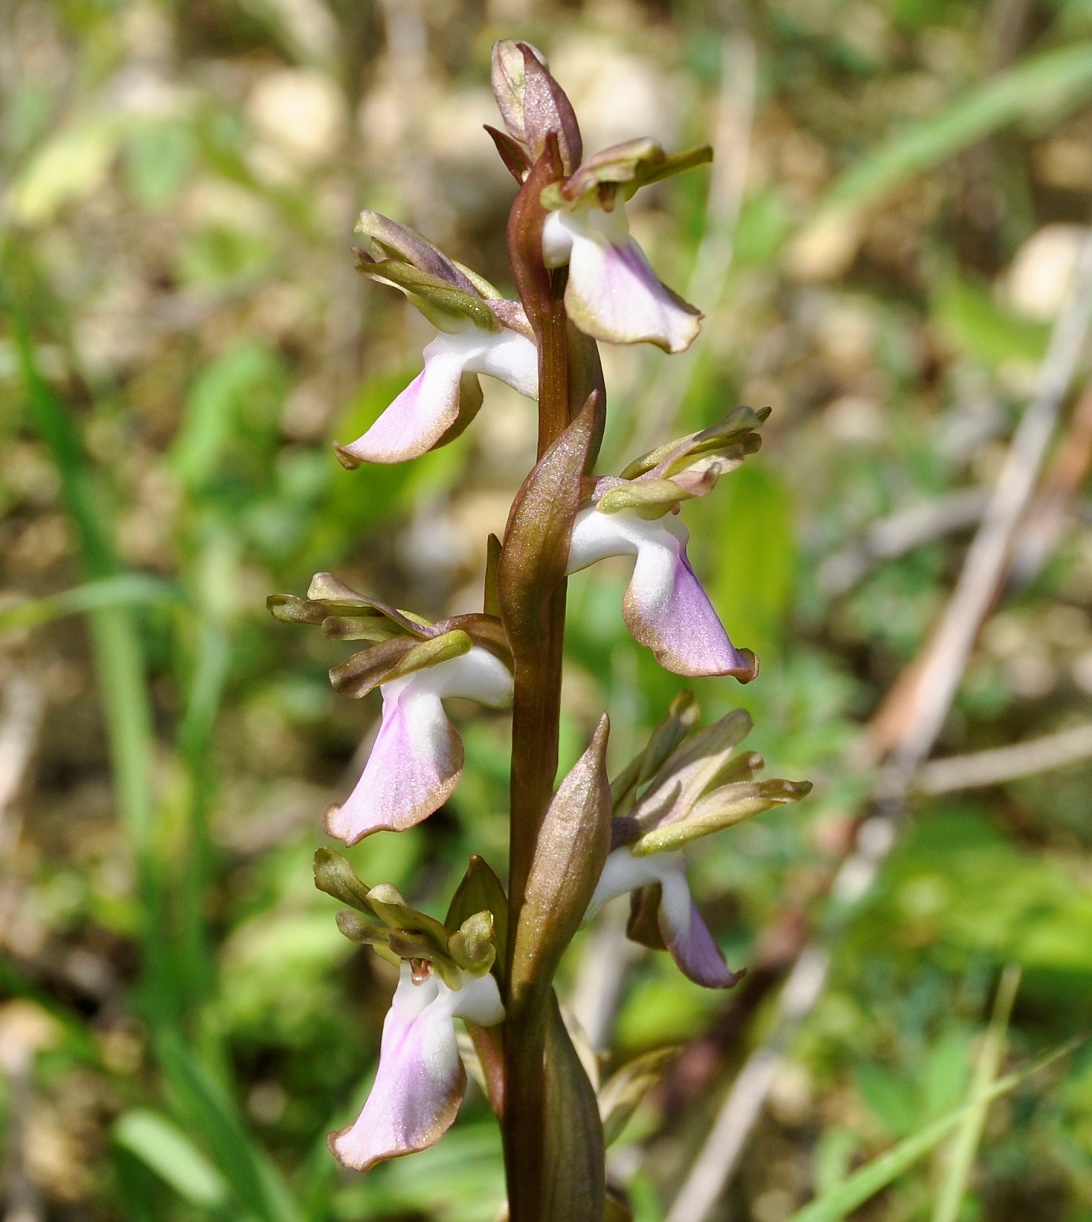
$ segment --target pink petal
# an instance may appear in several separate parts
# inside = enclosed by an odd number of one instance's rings
[[[379,733],[364,771],[345,804],[328,807],[323,820],[326,832],[350,845],[378,830],[401,830],[416,825],[444,804],[455,788],[461,774],[464,756],[461,739],[444,712],[438,694],[414,683],[414,675],[383,685],[383,711]]]
[[[744,683],[754,678],[758,668],[752,653],[734,648],[691,567],[686,552],[687,530],[673,514],[648,521],[629,509],[610,515],[591,509],[581,511],[574,524],[568,569],[570,573],[609,555],[636,554],[637,560],[623,602],[623,617],[635,640],[651,649],[659,663],[675,673],[686,676],[732,675]]]
[[[338,454],[348,466],[362,461],[393,463],[417,457],[458,435],[476,414],[483,398],[472,374],[487,373],[531,398],[537,397],[538,356],[536,346],[524,336],[506,328],[493,333],[473,326],[456,334],[440,333],[424,350],[424,371],[391,403],[366,433],[350,445],[337,447]]]
[[[345,803],[328,807],[323,821],[327,832],[350,845],[378,830],[402,830],[417,824],[444,804],[458,783],[464,760],[462,740],[442,709],[441,697],[464,697],[496,709],[510,706],[514,682],[507,667],[486,649],[475,645],[468,653],[382,685],[383,708],[379,733],[362,775]]]
[[[664,872],[660,879],[662,889],[658,921],[664,941],[676,964],[687,978],[706,988],[730,988],[743,977],[743,972],[735,973],[730,970],[691,897],[684,873],[678,869]]]
[[[433,447],[458,420],[461,401],[461,382],[464,370],[464,354],[451,351],[444,342],[450,337],[441,335],[424,349],[424,369],[388,407],[362,436],[347,446],[338,447],[338,452],[357,462],[394,463],[420,456]]]
[[[652,342],[670,353],[684,351],[699,333],[701,314],[666,287],[656,276],[641,249],[630,235],[620,201],[611,213],[592,207],[571,212],[551,212],[544,229],[544,248],[548,264],[558,266],[567,259],[570,272],[565,294],[565,307],[577,327],[597,339],[618,343]]]
[[[409,963],[402,965],[400,980],[391,1008],[384,1023],[378,1072],[369,1097],[355,1124],[330,1135],[329,1146],[342,1165],[364,1172],[381,1161],[413,1153],[433,1145],[453,1123],[466,1088],[466,1074],[458,1053],[453,1020],[454,999],[459,996],[431,976],[415,986]]]

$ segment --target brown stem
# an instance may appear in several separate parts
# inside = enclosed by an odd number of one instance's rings
[[[554,587],[543,615],[544,631],[538,649],[515,657],[510,818],[509,951],[514,950],[526,883],[534,855],[540,823],[550,799],[557,767],[566,584],[563,580]],[[544,1048],[546,1014],[541,1005],[541,991],[508,997],[505,1046],[505,1112],[503,1125],[510,1222],[549,1222],[541,1209],[546,1200],[543,1137],[545,1133]],[[538,454],[540,459],[569,423],[567,323],[562,300],[564,277],[553,277],[551,313],[537,318],[540,381]],[[513,981],[513,963],[508,963],[507,979]]]

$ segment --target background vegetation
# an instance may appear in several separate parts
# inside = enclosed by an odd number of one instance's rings
[[[1092,185],[1092,5],[1086,0],[590,0],[570,3],[524,0],[6,0],[0,7],[0,853],[0,1100],[7,1219],[406,1219],[489,1222],[503,1194],[498,1139],[479,1097],[436,1149],[361,1177],[340,1174],[323,1143],[364,1098],[393,981],[383,963],[341,938],[309,872],[322,810],[358,773],[378,709],[334,697],[324,675],[343,650],[267,618],[266,592],[301,592],[318,568],[430,616],[470,608],[480,592],[486,531],[499,529],[535,442],[527,403],[492,383],[479,422],[455,445],[399,468],[343,472],[328,443],[353,439],[416,370],[423,329],[412,309],[355,277],[349,247],[355,214],[366,205],[419,228],[461,260],[504,285],[502,230],[512,188],[489,143],[488,49],[496,37],[527,37],[546,49],[594,148],[634,135],[717,145],[717,165],[660,189],[632,219],[657,268],[708,313],[702,340],[685,356],[606,351],[612,414],[603,470],[740,402],[773,407],[763,454],[687,510],[699,568],[733,638],[763,656],[757,684],[698,683],[708,718],[745,703],[773,774],[815,780],[812,798],[703,846],[695,884],[732,965],[751,964],[751,981],[731,996],[702,994],[659,956],[633,955],[614,993],[602,964],[620,962],[617,927],[584,938],[569,966],[572,1003],[594,1034],[613,1029],[618,1059],[688,1040],[611,1155],[640,1222],[662,1218],[736,1071],[772,1021],[774,989],[814,929],[834,956],[826,991],[794,1036],[717,1216],[776,1222],[966,1099],[972,1083],[1028,1062],[1086,1028],[1092,996],[1092,768],[1084,761],[1044,773],[1041,750],[1018,778],[972,787],[968,769],[921,775],[905,826],[863,902],[837,922],[824,895],[871,795],[875,762],[898,737],[907,670],[923,655],[1029,396],[1087,226]],[[1079,369],[1048,464],[937,750],[953,757],[1060,733],[1078,757],[1092,683],[1092,543],[1087,528],[1092,396]],[[855,1216],[880,1219],[954,1218],[1067,1220],[1092,1216],[1092,1055],[1078,1049],[992,1106],[981,1138],[929,1151]],[[359,873],[440,914],[471,850],[504,860],[507,722],[463,717],[469,772],[448,807],[415,832],[371,838],[351,852]],[[571,760],[606,706],[620,765],[680,686],[631,644],[616,613],[626,571],[606,568],[572,581],[565,737]]]

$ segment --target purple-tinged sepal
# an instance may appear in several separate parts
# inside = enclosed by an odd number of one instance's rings
[[[673,703],[667,717],[653,733],[647,746],[611,785],[613,808],[612,847],[588,910],[589,917],[612,898],[631,892],[631,916],[627,932],[632,940],[654,948],[667,949],[685,976],[704,987],[728,988],[743,976],[729,968],[692,900],[687,882],[685,848],[694,839],[725,829],[773,807],[795,802],[811,791],[811,783],[780,780],[754,781],[764,762],[757,753],[733,753],[752,726],[748,713],[738,709],[707,728],[694,732],[699,712],[692,694],[684,691]]]
[[[347,860],[328,850],[319,850],[315,858],[315,885],[352,907],[338,914],[339,929],[349,938],[372,946],[383,957],[400,965],[399,982],[384,1025],[377,1074],[366,1104],[354,1123],[331,1134],[327,1142],[341,1164],[363,1172],[383,1161],[420,1151],[435,1143],[453,1123],[466,1088],[466,1071],[460,1057],[454,1023],[455,1017],[480,1027],[492,1027],[506,1017],[497,984],[490,971],[496,957],[492,912],[487,909],[471,915],[455,930],[409,907],[396,889],[388,885],[368,889],[356,876]]]
[[[493,46],[491,76],[494,95],[508,134],[488,128],[506,165],[518,181],[522,181],[534,163],[543,155],[551,138],[556,139],[562,173],[571,175],[582,157],[582,142],[575,114],[567,97],[549,71],[545,56],[530,43],[502,40]]]
[[[379,732],[361,777],[344,803],[330,805],[324,815],[326,832],[350,845],[379,830],[404,830],[424,820],[450,797],[461,775],[464,756],[461,738],[444,711],[442,701],[449,697],[465,697],[491,708],[509,708],[513,692],[512,663],[503,631],[497,618],[481,614],[457,616],[435,624],[359,594],[328,574],[317,574],[305,599],[276,594],[266,601],[275,617],[284,621],[319,624],[328,638],[370,641],[369,647],[356,653],[330,671],[331,682],[339,693],[358,699],[378,687],[383,698]]]
[[[424,369],[360,438],[346,446],[334,445],[340,462],[351,469],[362,462],[393,463],[416,457],[459,436],[483,403],[478,374],[492,375],[531,399],[537,398],[537,351],[532,331],[520,304],[506,300],[487,281],[449,258],[417,233],[374,212],[363,212],[356,228],[371,240],[371,251],[357,250],[357,269],[371,278],[398,288],[437,329],[438,335],[424,348]]]
[[[683,500],[707,494],[721,475],[735,467],[761,444],[757,430],[767,414],[740,407],[712,428],[684,437],[632,463],[621,476],[596,479],[573,525],[567,569],[570,574],[612,555],[635,555],[636,562],[623,602],[623,617],[635,640],[651,649],[662,666],[683,676],[730,675],[746,684],[759,673],[755,654],[732,644],[694,572],[687,555],[688,531],[675,515]]]

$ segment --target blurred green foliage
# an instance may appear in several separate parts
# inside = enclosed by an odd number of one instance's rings
[[[344,650],[268,620],[266,592],[302,592],[317,569],[429,616],[474,607],[486,550],[534,453],[531,406],[490,386],[480,419],[457,443],[404,466],[343,472],[328,445],[357,436],[417,372],[422,333],[413,312],[352,274],[352,221],[361,206],[385,209],[504,286],[503,223],[512,189],[482,133],[491,40],[516,34],[544,45],[594,144],[642,134],[718,143],[716,166],[663,189],[633,225],[669,284],[700,286],[704,336],[687,356],[607,351],[611,412],[604,471],[740,402],[774,407],[762,453],[686,511],[694,560],[731,635],[763,656],[763,675],[746,690],[712,679],[694,684],[708,719],[745,704],[771,773],[816,781],[808,803],[745,825],[708,846],[692,872],[705,911],[733,966],[756,963],[780,921],[820,921],[822,884],[869,789],[860,732],[921,646],[947,596],[973,522],[943,522],[950,495],[988,486],[1043,351],[1092,192],[1092,5],[1085,2],[765,0],[732,11],[694,2],[421,4],[15,0],[0,11],[0,700],[29,682],[43,716],[18,798],[1,798],[0,1121],[14,1136],[3,1191],[51,1218],[490,1220],[503,1194],[499,1140],[479,1093],[437,1148],[361,1177],[340,1174],[324,1143],[364,1100],[393,983],[385,965],[343,939],[309,875],[322,809],[352,785],[378,706],[335,700],[324,678]],[[836,950],[830,989],[795,1045],[732,1192],[733,1215],[775,1222],[899,1141],[920,1144],[861,1218],[927,1218],[946,1164],[920,1136],[966,1104],[1002,965],[1023,970],[1005,1044],[1021,1065],[1085,1028],[1092,998],[1089,765],[961,798],[919,799],[906,836]],[[1010,743],[1080,721],[1090,688],[1092,569],[1081,480],[1063,504],[1070,530],[1017,581],[984,632],[941,746],[946,755]],[[640,1222],[659,1218],[765,1010],[743,1036],[719,1037],[736,1001],[692,988],[658,955],[631,963],[613,1026],[620,1056],[700,1036],[706,1065],[690,1096],[673,1070],[622,1133],[616,1164]],[[1092,1212],[1092,1059],[1086,1050],[1023,1082],[990,1111],[960,1217],[1078,1221]],[[562,765],[578,757],[603,707],[611,712],[616,767],[636,751],[681,684],[631,644],[618,613],[628,571],[605,564],[571,582]],[[349,852],[362,878],[395,883],[414,904],[441,914],[471,851],[504,862],[508,722],[459,709],[467,772],[448,806],[411,834],[374,837]],[[923,503],[941,507],[932,534],[869,552],[870,533]],[[423,35],[424,61],[398,62],[389,48],[408,29]],[[580,936],[563,978],[578,989],[591,935]],[[1058,456],[1081,457],[1076,412]]]

